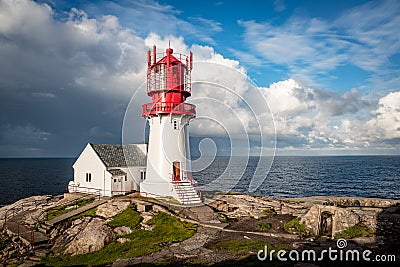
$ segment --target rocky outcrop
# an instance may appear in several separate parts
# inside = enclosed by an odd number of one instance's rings
[[[101,205],[97,207],[96,214],[96,215],[107,219],[115,216],[121,212],[125,210],[129,207],[130,203],[131,202],[119,201],[120,202],[114,201],[116,202],[109,202]]]
[[[37,209],[39,210],[35,210],[24,215],[23,221],[27,224],[32,225],[34,225],[40,222],[41,221],[45,220],[46,218],[47,213],[42,209]]]
[[[312,234],[316,236],[323,234],[328,233],[333,237],[338,233],[352,226],[357,225],[360,221],[360,217],[349,209],[333,206],[315,205],[301,218],[300,223],[304,225],[308,230]]]
[[[119,226],[121,227],[117,227],[113,229],[114,232],[117,236],[124,235],[132,233],[132,231],[129,227],[125,226]]]
[[[34,196],[23,199],[20,200],[10,205],[0,208],[0,220],[5,219],[3,218],[7,215],[8,217],[14,214],[14,215],[20,212],[25,211],[34,211],[40,209],[49,205],[53,202],[54,202],[54,198],[51,196],[46,195],[44,196]]]
[[[266,215],[263,213],[266,209],[273,210],[279,214],[290,214],[295,216],[299,216],[303,215],[308,212],[309,207],[299,204],[295,201],[292,202],[288,201],[284,201],[279,199],[275,199],[264,197],[245,195],[225,195],[210,202],[209,205],[218,211],[222,212],[228,216],[232,218],[247,217],[252,217],[257,219]]]
[[[92,218],[83,230],[79,232],[66,248],[65,253],[75,255],[80,254],[84,254],[92,252],[99,250],[112,241],[115,235],[112,229],[106,224],[105,220],[98,218]]]

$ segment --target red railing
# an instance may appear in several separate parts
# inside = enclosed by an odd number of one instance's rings
[[[154,115],[160,113],[182,114],[196,115],[196,106],[188,103],[174,103],[162,102],[158,102],[154,103],[153,102],[142,105],[142,116]]]
[[[31,243],[29,244],[34,244],[35,240],[35,234],[33,229],[27,226],[22,224],[17,221],[12,219],[13,218],[9,218],[6,222],[5,220],[5,227],[14,233],[17,234],[18,237],[23,236],[24,238],[25,239]]]
[[[196,192],[200,199],[202,199],[202,194],[197,182],[192,176],[192,174],[186,171],[185,170],[185,174],[187,178],[191,184],[194,188]]]
[[[18,214],[24,211],[24,207],[26,206],[30,207],[35,206],[35,210],[37,209],[38,203],[42,204],[45,202],[41,201],[34,200],[29,202],[24,202],[19,205],[9,209],[5,212],[4,218],[4,226],[8,229],[15,233],[18,237],[22,236],[32,244],[35,242],[35,234],[34,230],[30,227],[22,224],[13,218]],[[48,199],[47,199],[45,203],[48,203]]]

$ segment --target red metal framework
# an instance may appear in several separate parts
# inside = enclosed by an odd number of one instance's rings
[[[152,52],[148,51],[147,91],[147,93],[152,99],[152,103],[147,103],[142,106],[142,116],[155,115],[161,113],[188,114],[195,115],[195,106],[193,105],[184,103],[187,97],[191,96],[191,72],[193,64],[193,60],[192,53],[188,56],[181,54],[174,54],[172,48],[168,48],[165,53],[161,53],[157,54],[155,45]]]
[[[151,96],[152,91],[165,90],[175,90],[191,93],[191,72],[193,65],[193,57],[191,51],[189,56],[179,53],[173,53],[173,48],[168,48],[165,53],[156,53],[156,46],[153,46],[153,54],[149,49],[148,54],[147,88],[147,93]]]

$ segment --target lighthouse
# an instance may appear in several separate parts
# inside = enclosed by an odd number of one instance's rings
[[[153,46],[153,51],[148,50],[147,94],[153,101],[142,105],[142,116],[148,120],[149,126],[149,133],[146,176],[140,185],[140,191],[142,196],[173,198],[183,204],[201,204],[201,193],[191,174],[191,169],[188,122],[196,116],[196,106],[185,102],[187,98],[191,96],[191,73],[193,65],[192,51],[189,56],[173,53],[173,49],[169,47],[164,53],[157,53],[156,46]]]

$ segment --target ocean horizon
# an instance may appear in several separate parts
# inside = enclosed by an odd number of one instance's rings
[[[337,155],[333,156],[276,156],[270,169],[266,166],[258,166],[258,157],[231,157],[216,157],[207,168],[197,172],[193,172],[193,176],[198,182],[200,188],[208,189],[207,185],[222,175],[230,177],[237,177],[236,185],[232,187],[231,191],[274,197],[304,197],[320,195],[327,196],[371,197],[393,199],[400,199],[400,155],[365,155],[355,156]],[[36,195],[57,195],[65,193],[67,183],[74,178],[72,166],[77,158],[69,158],[0,158],[0,205],[10,204],[20,199]],[[257,167],[265,168],[265,178],[261,185],[253,192],[249,192],[249,184]],[[196,169],[196,163],[194,159],[192,169]],[[228,165],[231,159],[235,164]],[[218,191],[218,184],[214,189]],[[220,183],[225,183],[223,179]]]

